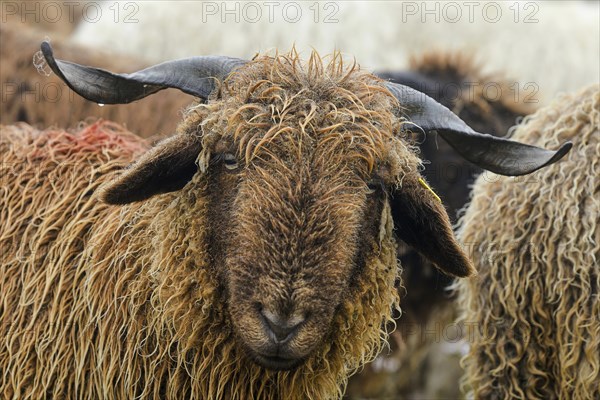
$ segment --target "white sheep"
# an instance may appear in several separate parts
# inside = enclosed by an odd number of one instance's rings
[[[101,47],[158,61],[198,54],[227,54],[249,59],[259,50],[271,48],[288,48],[293,42],[298,50],[308,52],[312,47],[324,54],[335,49],[356,56],[364,66],[373,69],[399,69],[407,67],[410,56],[432,49],[466,51],[477,55],[489,72],[502,71],[516,81],[511,95],[546,104],[559,92],[575,90],[580,87],[598,81],[600,74],[600,31],[598,2],[569,1],[545,2],[520,1],[448,2],[399,1],[391,2],[356,1],[342,2],[217,2],[213,1],[179,2],[154,1],[150,2],[107,2],[100,5],[100,16],[95,12],[77,28],[74,39],[82,44]]]

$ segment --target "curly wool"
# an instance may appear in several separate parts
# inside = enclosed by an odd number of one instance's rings
[[[207,227],[208,200],[205,196],[207,182],[199,172],[184,189],[120,208],[105,206],[92,195],[99,185],[113,179],[113,172],[135,158],[147,144],[109,123],[93,125],[100,138],[92,141],[90,151],[68,151],[46,138],[56,135],[78,143],[90,135],[87,127],[77,133],[39,132],[27,126],[2,128],[2,149],[11,186],[3,186],[0,245],[10,257],[4,264],[0,289],[3,297],[0,327],[0,370],[12,372],[0,374],[4,398],[40,398],[49,392],[60,393],[67,398],[235,398],[322,399],[342,397],[348,376],[378,353],[384,345],[393,309],[400,307],[394,281],[399,279],[389,206],[384,208],[380,237],[372,240],[366,265],[356,277],[333,320],[330,336],[296,370],[277,372],[264,369],[248,359],[236,337],[226,308],[224,288],[209,265]],[[332,80],[339,85],[340,97],[347,97],[348,109],[339,109],[341,119],[322,131],[332,133],[332,144],[350,139],[345,130],[352,123],[361,130],[357,138],[357,155],[364,151],[374,156],[385,148],[385,137],[367,137],[392,131],[368,128],[398,122],[387,112],[365,118],[365,104],[393,101],[387,92],[374,93],[376,80],[351,68],[345,68],[336,56],[327,69],[315,55],[305,73],[296,57],[277,56],[276,60],[260,57],[234,82],[239,90],[222,93],[223,99],[191,109],[180,130],[203,134],[205,150],[199,156],[200,167],[215,145],[214,137],[247,133],[253,139],[257,126],[243,117],[239,102],[256,87],[255,74],[279,76],[279,85],[259,90],[262,96],[272,95],[271,103],[293,99],[297,84],[335,89]],[[418,159],[407,147],[396,167],[415,173]],[[231,127],[229,118],[239,118],[241,132],[218,128]],[[251,156],[259,146],[251,139],[243,151]],[[367,169],[375,159],[367,155],[356,159]],[[117,152],[110,144],[120,140],[124,149]],[[28,177],[26,188],[20,187],[21,177]],[[211,113],[214,108],[225,107],[222,113]],[[310,124],[309,115],[297,118]],[[52,171],[54,179],[43,179]],[[15,172],[9,165],[19,165]]]
[[[552,105],[537,112],[515,131],[514,140],[549,148],[568,140],[573,141],[574,147],[564,160],[527,177],[508,178],[487,174],[480,176],[475,185],[472,200],[461,222],[459,236],[468,247],[479,272],[478,277],[459,284],[462,319],[473,328],[469,332],[470,351],[465,359],[466,382],[475,398],[489,399],[524,398],[541,398],[587,399],[600,398],[600,301],[597,294],[600,283],[599,199],[600,153],[600,90],[596,84],[574,95],[560,97]]]
[[[461,393],[456,381],[464,373],[459,364],[460,356],[457,346],[453,348],[454,338],[448,343],[445,336],[439,333],[452,326],[452,322],[457,316],[456,297],[447,290],[453,280],[441,272],[430,262],[401,241],[397,249],[402,269],[403,288],[399,292],[402,304],[402,317],[397,322],[397,329],[390,335],[391,348],[389,354],[384,353],[379,356],[379,360],[366,366],[361,372],[350,379],[347,394],[351,396],[374,398],[399,396],[408,397],[418,394],[427,397],[459,398]],[[424,88],[419,88],[450,109],[475,130],[502,137],[517,121],[533,111],[534,107],[521,99],[515,99],[510,90],[512,82],[500,73],[485,73],[474,57],[463,52],[449,51],[428,51],[410,60],[410,71],[430,79],[438,85],[440,92],[429,92]],[[419,133],[420,157],[426,161],[422,174],[427,178],[428,183],[441,198],[452,221],[456,219],[457,213],[469,199],[470,187],[481,170],[458,155],[448,143],[433,136],[424,137]],[[394,81],[396,72],[388,72],[380,76]],[[482,90],[487,85],[493,85],[500,90]]]

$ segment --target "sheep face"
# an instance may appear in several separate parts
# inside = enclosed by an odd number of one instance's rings
[[[145,199],[156,193],[179,190],[174,196],[198,199],[206,206],[206,232],[197,232],[206,238],[206,251],[222,292],[229,324],[241,350],[253,361],[269,369],[291,369],[306,363],[308,371],[331,361],[352,369],[376,354],[386,333],[385,326],[398,300],[395,285],[398,274],[392,219],[397,220],[397,236],[416,246],[448,273],[464,277],[472,272],[471,265],[453,237],[444,208],[431,192],[419,185],[418,158],[400,132],[401,120],[394,115],[395,100],[376,77],[353,68],[343,68],[340,60],[334,60],[326,69],[315,55],[304,68],[295,57],[260,58],[235,71],[207,103],[190,107],[176,135],[152,150],[104,191],[104,199],[113,204]]]
[[[237,160],[237,168],[233,170],[232,153],[217,156],[209,174],[211,197],[216,199],[209,214],[214,248],[212,254],[218,261],[223,285],[227,288],[229,312],[236,332],[253,358],[262,365],[273,368],[289,368],[306,358],[329,333],[332,319],[351,283],[352,277],[368,266],[369,259],[377,255],[370,254],[378,235],[384,199],[382,190],[368,187],[369,181],[348,164],[348,154],[332,155],[318,139],[314,147],[307,145],[303,150],[292,148],[287,151],[271,143],[256,159],[247,164]],[[283,133],[280,144],[300,142]]]
[[[290,74],[277,81],[259,64],[237,74],[236,80],[223,90],[223,98],[215,104],[200,106],[191,111],[183,128],[186,134],[199,134],[204,138],[202,159],[209,159],[206,170],[210,203],[211,251],[228,294],[228,308],[235,331],[251,358],[263,366],[278,369],[294,367],[308,357],[332,332],[332,320],[357,278],[379,256],[372,250],[379,249],[381,224],[389,219],[385,188],[411,169],[416,174],[417,159],[393,134],[395,126],[389,97],[380,90],[374,78],[359,74],[346,85],[333,85],[325,79],[315,79]],[[263,84],[252,89],[245,82],[257,82],[263,80]],[[394,273],[387,283],[393,289]],[[388,265],[390,270],[396,270],[396,265]]]

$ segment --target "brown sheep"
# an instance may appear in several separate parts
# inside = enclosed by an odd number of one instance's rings
[[[136,103],[126,107],[119,105],[108,105],[101,107],[76,95],[56,76],[47,77],[35,68],[33,57],[39,50],[39,42],[45,38],[42,32],[22,24],[9,23],[0,25],[0,80],[2,87],[2,98],[0,102],[0,124],[10,124],[21,121],[40,127],[56,126],[61,127],[74,126],[80,121],[92,116],[117,122],[124,125],[130,130],[144,137],[165,135],[174,131],[185,107],[193,101],[192,97],[179,93],[167,92]],[[80,46],[72,45],[66,39],[53,38],[53,43],[59,51],[77,62],[119,70],[140,69],[148,65],[139,60],[105,53],[92,52]]]
[[[460,395],[457,380],[463,374],[459,363],[460,355],[452,354],[440,355],[450,345],[442,340],[445,328],[447,339],[454,340],[452,321],[456,318],[455,297],[448,289],[453,280],[437,270],[433,264],[403,243],[399,243],[399,255],[402,268],[403,287],[400,291],[402,307],[402,317],[397,322],[398,328],[393,334],[392,353],[383,356],[382,363],[392,364],[387,368],[377,368],[373,363],[350,379],[348,393],[361,397],[381,397],[399,395],[409,396],[419,392],[427,396],[455,398]],[[479,131],[487,132],[495,136],[502,136],[522,118],[534,111],[532,99],[515,98],[514,83],[499,74],[492,75],[484,73],[473,57],[462,53],[445,53],[437,51],[411,58],[409,71],[377,72],[378,77],[423,91],[455,113],[470,126]],[[468,201],[470,188],[476,177],[482,170],[459,156],[445,141],[419,135],[418,140],[421,158],[427,162],[422,173],[442,200],[452,221],[456,221],[457,213]],[[443,372],[435,370],[431,364],[436,362]],[[442,373],[447,375],[446,381],[439,377]],[[431,379],[437,382],[431,386]]]
[[[259,57],[250,62],[223,57],[196,57],[164,63],[132,74],[120,75],[55,59],[47,42],[41,46],[50,68],[73,89],[93,102],[126,104],[171,86],[208,101],[190,108],[175,135],[140,156],[147,143],[108,125],[97,124],[75,133],[35,130],[27,126],[3,127],[0,148],[5,160],[0,245],[6,256],[1,273],[0,369],[12,372],[1,376],[4,397],[38,398],[60,393],[69,398],[340,398],[349,375],[379,352],[387,335],[386,327],[399,303],[395,283],[399,279],[395,235],[415,247],[450,275],[469,276],[473,267],[453,235],[445,209],[418,173],[419,160],[401,128],[414,124],[427,131],[436,129],[464,155],[482,166],[506,174],[524,174],[558,161],[571,147],[567,143],[554,152],[474,132],[448,110],[428,97],[403,86],[387,84],[354,66],[345,68],[337,54],[326,67],[315,53],[305,67],[295,54]],[[138,161],[118,173],[127,162]]]
[[[18,1],[5,1],[0,5],[0,9],[2,20],[2,24],[20,25],[22,30],[27,30],[30,26],[45,32],[59,35],[62,37],[69,35],[73,32],[87,11],[85,7],[95,7],[96,5],[87,0],[75,1],[48,1],[44,2],[37,0],[22,0]]]
[[[565,140],[573,140],[573,150],[561,163],[522,179],[507,179],[490,175],[479,177],[474,186],[472,200],[461,222],[459,235],[472,252],[480,275],[476,278],[459,284],[460,301],[470,349],[466,359],[466,383],[475,399],[525,398],[530,399],[600,399],[600,272],[599,268],[600,252],[600,86],[596,84],[572,95],[563,95],[525,120],[517,129],[514,138],[535,145],[550,145]]]
[[[511,88],[512,82],[500,76],[488,75],[484,74],[473,58],[460,53],[446,53],[432,52],[411,60],[410,71],[401,73],[377,73],[378,76],[396,83],[407,85],[432,96],[436,100],[451,110],[475,130],[501,136],[524,117],[534,111],[534,106],[521,99],[515,101]],[[418,139],[421,159],[429,161],[424,166],[423,174],[431,186],[444,202],[451,220],[455,222],[457,218],[457,212],[466,204],[470,192],[469,188],[475,178],[482,170],[463,158],[459,157],[449,144],[434,137],[422,137]],[[431,312],[440,305],[449,303],[448,293],[445,289],[452,282],[447,276],[437,273],[435,267],[404,246],[400,254],[404,268],[403,279],[412,288],[403,299],[403,310],[409,310],[407,319],[420,324],[426,323]],[[491,83],[503,89],[498,92],[482,90]],[[419,289],[426,290],[426,293],[416,291]]]

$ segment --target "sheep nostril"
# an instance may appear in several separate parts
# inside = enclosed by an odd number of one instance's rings
[[[270,312],[269,310],[263,309],[261,313],[265,323],[265,327],[270,337],[275,343],[280,344],[288,342],[295,334],[305,320],[305,317],[296,315],[289,317],[284,317],[275,313]]]

